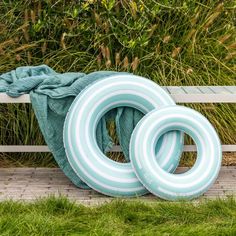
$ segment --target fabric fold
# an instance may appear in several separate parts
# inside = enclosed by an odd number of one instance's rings
[[[114,75],[127,73],[123,72],[103,71],[94,72],[89,74],[73,72],[62,73],[57,73],[51,68],[45,65],[41,65],[39,66],[30,66],[20,67],[7,73],[0,75],[0,92],[4,92],[13,97],[18,97],[24,94],[30,94],[31,102],[41,130],[45,140],[48,146],[59,166],[68,178],[77,186],[83,188],[89,188],[75,173],[67,160],[63,142],[63,127],[65,118],[71,104],[77,95],[85,88],[96,81]],[[142,113],[132,108],[117,108],[104,115],[98,125],[96,134],[98,145],[103,152],[105,153],[109,151],[113,145],[112,139],[109,135],[106,125],[108,120],[115,120],[118,137],[120,141],[121,147],[127,160],[129,160],[129,142],[133,129],[137,123],[142,117]]]

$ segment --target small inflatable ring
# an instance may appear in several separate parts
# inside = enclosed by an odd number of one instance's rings
[[[145,114],[161,106],[171,105],[175,104],[170,95],[155,83],[147,79],[138,76],[128,75],[118,75],[105,78],[100,80],[87,87],[73,102],[67,115],[64,126],[64,143],[69,163],[80,178],[89,186],[97,191],[110,196],[136,196],[145,194],[147,191],[137,178],[130,163],[122,163],[116,162],[106,157],[99,148],[96,141],[96,131],[97,125],[102,116],[111,109],[123,106],[127,106],[135,108],[139,110]],[[158,159],[161,166],[168,170],[174,170],[177,166],[179,162],[179,158],[183,145],[183,134],[178,131],[171,131],[163,137],[163,142],[166,146],[160,150],[165,157]]]
[[[130,156],[131,162],[135,170],[137,176],[143,184],[149,191],[158,196],[167,200],[191,199],[199,196],[210,188],[217,177],[220,169],[222,157],[221,145],[219,139],[215,130],[205,117],[192,109],[179,106],[171,106],[161,109],[152,111],[139,121],[133,132],[130,143]],[[155,153],[154,149],[157,141],[164,133],[174,130],[179,130],[183,131],[192,137],[197,147],[197,159],[193,167],[187,172],[180,174],[172,174],[163,170],[155,159]]]

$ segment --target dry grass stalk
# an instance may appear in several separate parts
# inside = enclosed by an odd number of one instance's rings
[[[0,48],[4,49],[3,48],[5,47],[15,43],[13,39],[12,39],[5,41],[1,43],[0,44]]]
[[[225,58],[225,60],[230,60],[236,58],[236,51],[229,53]]]
[[[14,53],[28,49],[34,47],[38,45],[35,43],[31,44],[25,44],[17,48],[10,52]]]
[[[47,47],[47,42],[45,41],[42,46],[41,49],[43,56],[45,54]]]
[[[120,53],[116,53],[115,56],[115,61],[116,67],[120,65]]]
[[[131,64],[131,67],[133,71],[137,70],[139,63],[139,58],[137,57],[136,56]]]
[[[14,42],[17,43],[19,42],[19,37],[17,35],[14,39]]]
[[[103,27],[105,32],[108,33],[110,28],[109,22],[105,21],[107,22],[104,22]]]
[[[155,24],[151,27],[148,37],[150,38],[153,34],[157,28],[157,24]]]
[[[171,37],[169,34],[167,37],[166,35],[163,39],[163,43],[168,43],[170,41]]]
[[[160,51],[160,43],[157,44],[155,50],[156,48],[156,53],[158,53],[159,55]]]
[[[95,12],[94,13],[95,21],[97,26],[101,26],[102,25],[102,21],[99,15]]]
[[[44,64],[49,65],[50,64],[50,60],[48,59],[47,58],[44,62]]]
[[[99,53],[99,55],[97,57],[97,63],[99,67],[101,66],[102,58],[101,53]]]
[[[222,12],[216,12],[214,13],[210,16],[208,20],[204,26],[205,31],[206,30],[212,25],[214,21],[221,13]]]
[[[65,38],[66,35],[68,35],[64,32],[61,37],[60,43],[61,41],[61,47],[65,50],[66,49]]]
[[[24,14],[24,20],[25,24],[28,24],[29,20],[29,18],[28,9],[25,9]]]
[[[123,67],[124,69],[128,69],[129,65],[129,61],[127,56],[125,56],[123,63]]]
[[[21,61],[21,57],[20,54],[16,54],[16,61],[19,61],[17,62]]]
[[[100,48],[103,58],[106,58],[106,50],[103,44],[100,46]]]
[[[227,46],[227,49],[236,49],[236,42],[233,43]]]
[[[137,12],[138,10],[137,5],[135,1],[130,1],[129,6],[130,6],[131,14],[135,20],[137,17]]]
[[[32,62],[32,55],[30,51],[28,51],[27,54],[27,58],[28,64],[31,64]]]
[[[4,35],[5,33],[9,32],[6,25],[1,23],[0,24],[0,35]]]
[[[105,47],[105,58],[108,60],[110,60],[110,51],[108,47]]]
[[[190,74],[193,73],[193,69],[192,68],[188,68],[186,72],[186,74]]]
[[[38,16],[40,17],[41,16],[42,8],[41,1],[38,1],[37,12]]]
[[[223,2],[219,3],[215,9],[215,11],[222,11],[224,7],[224,2],[222,1]]]
[[[208,20],[207,21],[204,26],[204,30],[205,28],[206,30],[212,25],[214,21],[221,13],[224,7],[224,3],[222,2],[220,3],[219,3],[215,9],[215,12],[209,16]]]
[[[31,10],[30,13],[32,23],[35,24],[36,22],[36,18],[35,11],[33,10]]]
[[[0,55],[4,55],[5,53],[2,47],[0,47]]]
[[[115,5],[115,10],[117,14],[120,12],[120,3],[121,5],[120,1],[117,1]]]
[[[222,36],[217,40],[221,43],[222,44],[228,40],[232,35],[233,34],[227,34]]]
[[[171,55],[173,57],[171,58],[176,58],[179,54],[180,53],[182,48],[180,47],[178,47],[174,49]]]
[[[26,41],[29,42],[30,39],[28,31],[29,30],[28,25],[29,24],[25,25],[22,27],[23,34]]]
[[[191,39],[196,32],[197,30],[193,28],[193,29],[190,30],[186,37],[185,41],[191,40]]]
[[[111,60],[107,60],[105,64],[107,69],[110,68],[111,64]]]
[[[190,22],[193,27],[195,24],[196,24],[200,14],[200,12],[199,10],[191,20]]]

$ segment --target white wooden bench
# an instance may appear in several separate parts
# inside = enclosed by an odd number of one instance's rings
[[[167,92],[171,94],[176,103],[236,103],[236,86],[180,86],[182,87],[176,86],[166,86],[168,87],[163,87]],[[49,152],[48,146],[12,146],[0,145],[0,152]],[[4,93],[0,93],[0,103],[30,103],[29,95],[23,95],[17,98],[12,98]],[[229,145],[222,145],[222,150],[225,152],[236,152],[236,144]],[[185,152],[195,152],[197,148],[193,145],[186,145],[184,149]],[[114,146],[112,150],[114,152],[121,152],[119,146]]]
[[[56,194],[61,193],[69,197],[69,198],[83,202],[84,199],[87,204],[99,203],[102,198],[102,201],[111,199],[91,190],[81,190],[74,187],[61,172],[61,170],[45,168],[24,168],[20,169],[16,168],[4,169],[6,170],[1,169],[0,174],[0,188],[2,191],[2,195],[0,190],[0,200],[8,198],[11,198],[19,200],[35,199],[37,197],[47,196],[51,194]],[[176,103],[236,103],[236,86],[168,86],[163,88],[172,96]],[[207,197],[224,197],[228,194],[236,194],[236,167],[223,167],[221,171],[219,179],[209,192],[204,195]],[[8,145],[0,145],[0,152],[49,152],[48,146],[24,146],[20,145],[16,146]],[[29,95],[23,95],[17,98],[11,98],[4,93],[0,93],[0,103],[30,103]],[[224,145],[223,143],[222,148],[223,152],[236,152],[236,144],[232,144]],[[196,148],[195,145],[185,145],[184,150],[186,152],[196,152]],[[121,150],[119,146],[114,146],[112,150],[114,152],[120,152]],[[53,182],[52,177],[57,172],[60,181],[55,179]],[[144,199],[156,199],[152,197],[144,197]],[[38,178],[34,179],[37,172]],[[6,177],[5,182],[1,179]],[[14,179],[10,177],[14,175]]]

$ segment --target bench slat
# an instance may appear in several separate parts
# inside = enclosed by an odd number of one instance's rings
[[[232,93],[224,87],[222,86],[211,86],[210,89],[216,94],[229,94],[229,92]]]
[[[214,94],[214,93],[209,86],[198,86],[198,89],[204,94]],[[230,94],[230,91],[229,92]]]
[[[170,94],[181,94],[185,95],[186,93],[184,89],[180,86],[166,86],[166,87]]]
[[[176,103],[236,103],[236,95],[234,94],[206,94],[200,93],[202,94],[184,94],[186,95],[178,94],[171,94]]]
[[[162,88],[170,93],[170,94],[177,103],[236,103],[236,86],[164,86]],[[12,98],[7,95],[4,93],[0,93],[0,103],[30,103],[30,99],[28,94],[23,95],[17,98]]]
[[[202,91],[196,86],[186,86],[181,88],[183,88],[183,91],[184,89],[186,93],[189,94],[202,94]]]
[[[232,94],[236,94],[236,86],[224,86],[225,89],[229,90]]]
[[[25,152],[50,152],[48,146],[44,145],[4,145],[0,145],[0,152],[5,152],[3,153],[10,152],[8,153]],[[223,152],[236,152],[236,145],[222,145],[222,148]],[[196,152],[196,146],[194,145],[185,145],[184,148],[184,152]],[[113,146],[111,152],[121,152],[121,150],[120,146]]]
[[[25,94],[19,97],[15,98],[10,97],[6,94],[4,93],[0,93],[0,103],[31,103],[30,100],[30,98],[28,94]]]

